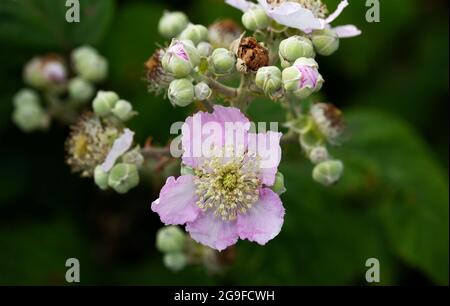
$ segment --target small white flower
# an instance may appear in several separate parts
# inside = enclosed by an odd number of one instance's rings
[[[349,4],[347,0],[341,1],[336,10],[326,18],[322,18],[316,17],[314,13],[310,9],[306,8],[297,2],[291,1],[284,1],[275,5],[271,4],[266,0],[258,0],[259,5],[263,8],[268,16],[278,23],[285,26],[298,29],[306,33],[309,33],[314,30],[322,30],[326,28],[331,28],[330,24],[336,19]],[[333,28],[340,38],[345,38],[357,36],[361,34],[361,31],[356,27],[352,25],[347,25]],[[226,0],[226,3],[244,12],[247,11],[256,5],[255,3],[243,0]]]

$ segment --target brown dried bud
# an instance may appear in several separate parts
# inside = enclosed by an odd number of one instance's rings
[[[340,138],[345,130],[346,125],[343,118],[342,111],[335,106],[331,104],[321,103],[313,105],[310,111],[313,119],[320,131],[328,140],[332,144],[339,144],[341,140]]]
[[[256,72],[259,68],[264,67],[269,65],[269,51],[259,43],[255,38],[251,37],[246,37],[241,40],[237,51],[238,63],[238,70],[244,72],[252,71]]]
[[[148,82],[148,88],[149,92],[153,92],[157,94],[167,89],[173,79],[170,75],[166,73],[166,72],[162,66],[162,58],[165,54],[165,50],[161,49],[157,49],[154,53],[148,60],[145,64],[146,74],[146,78]]]
[[[221,21],[216,22],[209,27],[209,39],[214,48],[224,48],[228,49],[230,46],[230,44],[241,36],[243,32],[242,28],[234,21],[230,19],[226,19]]]

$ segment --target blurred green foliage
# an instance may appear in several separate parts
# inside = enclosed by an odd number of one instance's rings
[[[0,250],[0,284],[64,284],[65,260],[71,257],[80,259],[82,284],[108,283],[117,284],[191,285],[196,284],[327,284],[365,284],[365,260],[376,256],[381,262],[382,284],[448,284],[449,199],[448,188],[448,7],[447,1],[429,1],[409,0],[381,1],[381,23],[366,23],[364,1],[353,1],[336,24],[354,23],[364,30],[361,37],[342,42],[340,52],[329,58],[320,58],[321,71],[327,81],[323,91],[328,100],[344,108],[351,136],[347,143],[332,153],[346,162],[346,173],[342,183],[331,189],[320,187],[311,180],[312,166],[302,158],[297,145],[285,147],[282,166],[288,191],[282,198],[287,211],[285,225],[280,235],[265,247],[239,242],[237,262],[222,276],[210,276],[200,267],[191,267],[175,275],[162,266],[162,257],[154,248],[154,233],[163,224],[149,211],[149,204],[158,194],[158,187],[147,184],[125,196],[99,192],[92,183],[71,175],[64,163],[64,142],[68,129],[57,125],[47,134],[23,135],[10,122],[12,95],[22,87],[21,70],[24,63],[34,55],[55,52],[67,53],[72,48],[81,44],[93,44],[110,60],[111,74],[103,89],[112,89],[132,102],[141,115],[131,122],[141,143],[149,136],[162,145],[169,139],[169,125],[182,119],[195,109],[174,109],[161,97],[146,93],[143,64],[158,44],[165,44],[155,31],[159,17],[165,9],[183,9],[195,23],[210,23],[221,17],[231,17],[239,21],[239,12],[227,6],[220,0],[172,1],[134,1],[82,0],[81,24],[69,24],[64,21],[65,11],[64,0],[2,0],[0,4]],[[283,120],[281,109],[271,101],[256,101],[250,111],[252,120]],[[329,0],[330,8],[339,1]]]

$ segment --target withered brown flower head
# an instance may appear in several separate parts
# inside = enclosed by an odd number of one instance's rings
[[[209,26],[209,39],[214,48],[224,48],[228,49],[233,41],[237,39],[242,35],[243,31],[241,27],[234,21],[230,19],[226,19],[216,22]]]
[[[79,119],[71,128],[71,132],[65,144],[67,155],[66,163],[71,167],[73,172],[80,173],[82,177],[92,177],[96,167],[104,162],[114,142],[120,134],[120,130],[108,122],[101,119],[93,113],[84,113]]]
[[[332,104],[319,103],[314,105],[311,109],[311,114],[315,123],[323,135],[333,144],[338,144],[343,133],[345,129],[346,125],[344,121],[342,111]]]
[[[299,3],[302,7],[312,11],[312,12],[316,18],[324,18],[328,15],[328,11],[327,6],[321,1],[323,0],[288,0],[291,2],[295,2]],[[275,7],[283,3],[289,1],[287,0],[267,0],[268,3],[274,7]]]
[[[173,79],[168,73],[166,73],[162,66],[162,58],[165,53],[165,49],[157,49],[151,57],[150,57],[145,64],[146,72],[146,78],[148,82],[148,88],[149,92],[152,92],[158,94],[167,89]]]
[[[269,65],[269,51],[259,43],[255,38],[251,37],[244,37],[240,42],[237,52],[237,56],[239,60],[238,65],[243,65],[243,69],[238,69],[241,71],[258,71],[259,68],[264,67]]]

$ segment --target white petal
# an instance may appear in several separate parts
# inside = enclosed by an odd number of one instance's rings
[[[300,4],[293,2],[285,2],[280,5],[276,7],[273,7],[268,4],[266,0],[258,0],[259,4],[263,7],[269,17],[270,17],[278,23],[289,27],[298,29],[307,32],[317,29],[325,29],[325,22],[323,19],[317,18],[314,15],[310,10],[303,8]]]
[[[231,6],[232,6],[244,12],[248,11],[254,4],[254,3],[244,0],[226,0],[225,2]]]
[[[348,38],[357,36],[361,34],[362,32],[356,26],[352,25],[346,25],[342,26],[339,26],[332,29],[337,33],[337,35],[341,38]]]
[[[118,158],[120,157],[131,148],[133,142],[134,132],[128,129],[124,129],[124,134],[117,139],[116,140],[113,145],[107,157],[102,165],[103,171],[108,172],[109,172],[114,165]]]
[[[334,21],[343,11],[349,4],[347,0],[342,0],[344,1],[341,1],[336,10],[325,19],[326,23],[328,23],[328,24]]]

